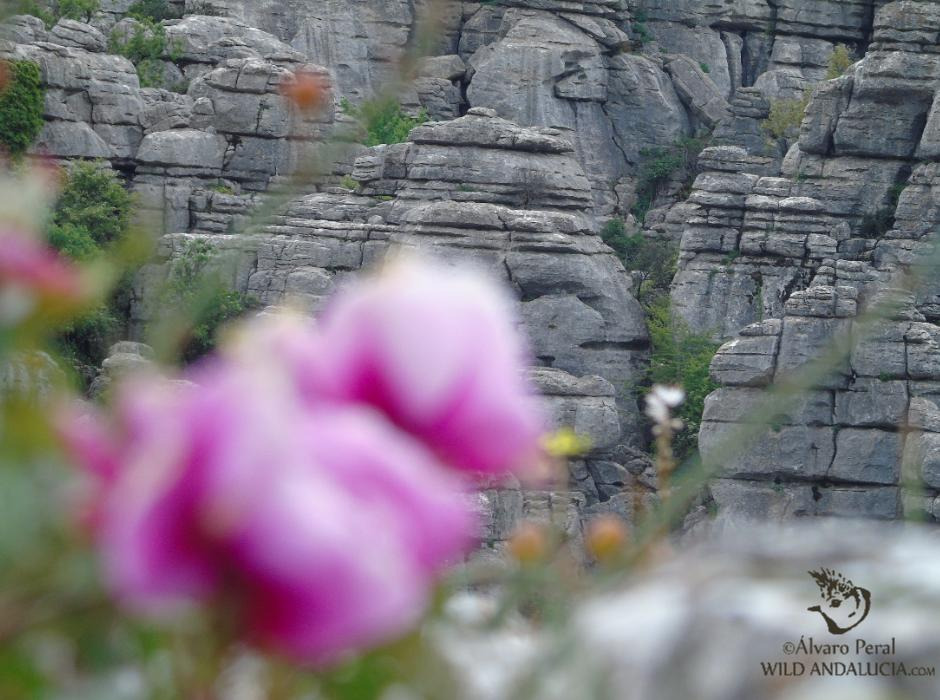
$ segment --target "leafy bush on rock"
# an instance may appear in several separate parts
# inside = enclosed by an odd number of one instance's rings
[[[676,436],[673,448],[676,457],[680,462],[689,457],[697,450],[699,430],[704,409],[704,399],[720,386],[711,379],[709,372],[711,361],[719,346],[708,334],[694,332],[679,318],[673,313],[668,296],[662,296],[652,305],[647,308],[647,323],[651,344],[651,359],[649,373],[649,384],[677,385],[682,387],[686,394],[686,400],[678,410],[677,417],[683,421],[684,427]]]
[[[363,130],[362,143],[368,146],[399,143],[406,141],[412,129],[429,120],[427,112],[423,110],[415,118],[404,112],[398,100],[393,97],[385,97],[367,101],[356,107],[344,98],[341,102],[341,110],[358,121]]]
[[[116,173],[102,163],[76,162],[69,167],[66,181],[58,200],[48,231],[49,244],[65,256],[78,261],[87,261],[100,255],[107,246],[120,242],[128,232],[134,199],[125,189]],[[60,335],[58,341],[59,349],[86,380],[90,379],[96,368],[106,356],[108,348],[118,337],[121,324],[121,302],[117,294],[104,304],[72,322]]]
[[[189,241],[183,250],[181,255],[172,261],[169,274],[168,299],[177,308],[189,309],[192,319],[187,340],[181,352],[183,362],[191,363],[215,349],[218,331],[225,324],[245,314],[258,305],[254,298],[242,292],[226,289],[211,268],[216,254],[208,243],[201,241]]]
[[[0,62],[0,71],[6,72],[6,86],[0,89],[0,144],[14,158],[21,156],[39,135],[44,123],[43,117],[45,92],[42,86],[39,66],[33,61],[16,61]]]

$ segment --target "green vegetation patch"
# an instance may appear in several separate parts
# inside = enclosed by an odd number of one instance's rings
[[[427,113],[424,109],[414,118],[403,111],[399,101],[393,97],[384,97],[364,102],[357,107],[344,98],[341,102],[341,111],[357,120],[362,128],[361,142],[368,146],[399,143],[406,141],[412,129],[421,124],[427,122],[429,118]]]
[[[623,219],[617,217],[608,221],[601,230],[601,237],[615,252],[627,270],[638,273],[641,277],[638,300],[642,303],[651,301],[658,295],[667,294],[676,270],[676,265],[678,258],[678,248],[669,241],[647,237],[639,231],[627,233]]]
[[[676,457],[680,462],[691,456],[697,449],[697,440],[706,396],[720,386],[709,378],[710,363],[719,346],[708,333],[695,333],[680,319],[671,312],[669,289],[676,271],[678,252],[676,245],[667,240],[644,236],[640,231],[628,232],[622,218],[614,218],[607,222],[601,230],[601,237],[614,251],[628,269],[641,277],[638,299],[644,307],[650,339],[651,364],[646,375],[636,388],[638,395],[644,394],[654,384],[677,385],[683,388],[688,397],[676,414],[686,426],[677,434],[673,447]]]
[[[788,140],[796,138],[812,95],[812,90],[808,88],[800,98],[776,100],[771,102],[771,109],[768,118],[761,123],[762,128],[771,137],[776,140]]]
[[[167,84],[164,72],[164,58],[175,61],[180,59],[181,49],[172,42],[168,42],[164,26],[154,20],[144,17],[129,37],[116,30],[112,32],[109,41],[109,52],[128,58],[135,65],[140,81],[141,87],[152,87],[179,90],[180,86]]]
[[[58,18],[65,18],[85,22],[89,22],[92,18],[100,9],[100,0],[58,0],[56,14]]]
[[[637,186],[637,201],[631,211],[639,222],[643,223],[648,212],[662,187],[681,174],[685,174],[684,181],[687,188],[691,187],[700,153],[708,145],[710,134],[696,137],[685,137],[678,139],[670,147],[659,147],[643,149],[640,153],[644,159],[640,168]]]
[[[20,157],[30,146],[42,130],[45,92],[41,82],[41,75],[39,67],[35,62],[18,60],[0,63],[0,70],[7,70],[7,85],[0,93],[0,144],[14,158]]]
[[[59,0],[51,4],[51,8],[42,5],[36,0],[14,0],[6,4],[0,3],[2,10],[0,16],[15,14],[29,15],[40,18],[47,27],[52,27],[62,18],[85,22],[89,22],[100,9],[100,0]]]
[[[171,262],[167,293],[175,308],[188,309],[192,321],[187,338],[181,353],[182,360],[186,363],[194,362],[215,349],[219,329],[227,323],[242,316],[258,305],[256,300],[247,294],[225,288],[211,267],[217,253],[206,241],[189,240],[181,254]]]
[[[123,186],[116,173],[102,163],[76,162],[69,167],[67,179],[56,205],[48,231],[49,243],[64,255],[78,261],[86,261],[97,257],[110,246],[121,242],[128,233],[133,205],[133,198]],[[117,340],[122,324],[120,319],[123,314],[121,292],[116,292],[106,303],[73,322],[60,334],[57,344],[61,353],[86,381],[91,379],[96,369],[104,359],[111,344]]]
[[[855,60],[847,46],[843,44],[839,44],[835,48],[829,60],[826,77],[826,81],[838,78],[845,74],[849,67],[854,64]]]
[[[148,21],[158,23],[168,19],[177,19],[181,17],[181,13],[177,10],[165,0],[138,0],[129,7],[127,14],[128,16],[143,22]]]
[[[686,323],[672,312],[668,296],[663,295],[647,308],[647,322],[651,344],[651,360],[648,379],[650,384],[679,385],[686,392],[686,400],[677,411],[677,417],[683,421],[684,427],[676,436],[673,447],[677,459],[681,462],[693,455],[697,451],[699,430],[704,409],[705,398],[720,386],[710,378],[709,371],[710,364],[719,346],[708,334],[692,332]]]

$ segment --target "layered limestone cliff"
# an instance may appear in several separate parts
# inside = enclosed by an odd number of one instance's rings
[[[901,280],[899,274],[926,255],[940,215],[936,205],[940,69],[940,6],[913,0],[498,0],[494,2],[241,0],[173,1],[183,19],[164,21],[168,44],[159,66],[168,89],[141,87],[139,72],[128,59],[108,53],[110,35],[137,31],[126,0],[107,0],[89,25],[64,19],[51,29],[29,16],[14,17],[0,30],[0,58],[28,58],[39,63],[46,88],[45,128],[33,151],[58,158],[102,158],[122,173],[164,233],[157,260],[139,276],[131,326],[137,337],[152,319],[169,263],[194,239],[207,243],[231,261],[228,283],[269,306],[289,301],[312,312],[344,275],[379,261],[391,248],[425,248],[446,259],[471,261],[512,285],[538,365],[533,374],[560,424],[572,424],[590,437],[594,449],[571,469],[572,494],[487,491],[493,542],[502,539],[521,514],[562,512],[575,532],[583,515],[605,507],[629,515],[633,503],[654,491],[649,462],[636,451],[647,443],[634,394],[648,361],[648,337],[630,276],[597,234],[606,220],[618,215],[650,237],[671,239],[682,247],[671,305],[689,326],[725,342],[711,369],[723,387],[708,399],[701,440],[706,456],[746,417],[771,383],[824,349],[833,333],[860,333],[858,316]],[[897,517],[914,509],[931,513],[940,482],[934,475],[934,360],[940,289],[929,283],[914,290],[880,327],[877,336],[799,407],[787,411],[760,443],[728,463],[711,493],[721,512],[760,515],[837,514]],[[356,105],[392,90],[407,112],[431,117],[402,143],[369,148],[352,144],[330,161],[328,144],[352,122],[341,101]],[[650,153],[694,136],[708,139],[690,188],[676,178],[654,191],[643,223],[633,219]],[[281,89],[298,69],[319,75],[332,89],[333,103],[315,115],[294,110]],[[327,164],[261,228],[246,225],[272,190],[298,171]],[[763,123],[782,100],[798,100],[812,92],[797,139],[772,139]],[[825,79],[840,44],[859,61],[839,78]],[[910,473],[927,486],[908,489]],[[417,46],[431,53],[415,61]]]
[[[712,374],[724,387],[708,398],[701,438],[706,457],[752,412],[765,387],[833,350],[841,335],[853,338],[854,348],[799,406],[785,413],[749,448],[726,464],[712,492],[721,509],[757,517],[820,514],[937,518],[936,463],[938,329],[936,322],[935,235],[940,219],[934,203],[937,111],[934,106],[940,82],[936,37],[940,31],[940,7],[930,3],[895,2],[878,10],[868,54],[842,77],[817,89],[806,111],[799,138],[783,162],[780,178],[728,166],[746,161],[742,147],[714,148],[715,171],[701,175],[690,200],[698,207],[683,233],[683,265],[673,287],[673,297],[691,323],[725,337],[734,336],[741,324],[750,324],[720,350],[712,364]],[[899,298],[883,305],[886,294]]]

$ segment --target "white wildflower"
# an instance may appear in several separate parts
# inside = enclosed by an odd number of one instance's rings
[[[674,386],[655,385],[647,396],[645,413],[659,426],[670,422],[672,409],[676,408],[684,402],[686,395],[682,389]]]

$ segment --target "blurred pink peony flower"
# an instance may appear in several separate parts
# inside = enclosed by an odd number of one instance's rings
[[[14,290],[34,298],[33,303],[52,302],[58,305],[70,305],[81,302],[85,293],[78,270],[41,241],[26,234],[9,230],[0,232],[0,291],[8,293]]]
[[[119,390],[113,426],[94,418],[95,429],[66,431],[75,455],[99,480],[96,533],[110,583],[126,605],[156,613],[177,602],[207,601],[224,591],[226,601],[234,593],[238,608],[230,613],[241,621],[245,635],[298,661],[321,664],[404,633],[423,611],[434,575],[469,549],[476,529],[475,514],[458,478],[440,467],[426,449],[369,408],[332,406],[324,412],[302,405],[286,374],[220,359],[201,366],[188,385],[141,377]]]
[[[183,383],[144,376],[124,380],[117,390],[111,415],[64,413],[62,433],[73,455],[96,482],[90,519],[112,587],[128,606],[157,613],[177,603],[218,601],[235,607],[224,611],[240,621],[245,635],[299,661],[323,664],[404,633],[420,616],[436,574],[472,547],[478,518],[458,471],[503,474],[538,462],[543,424],[537,401],[522,377],[527,358],[510,311],[512,304],[497,288],[466,272],[410,262],[339,291],[318,325],[289,315],[267,315],[228,338],[220,354],[198,365]]]
[[[523,374],[529,360],[520,331],[515,327],[512,301],[496,284],[473,272],[416,261],[398,261],[376,276],[360,279],[337,292],[318,320],[319,347],[295,364],[296,377],[311,401],[353,402],[377,407],[397,425],[432,448],[444,463],[467,471],[495,474],[524,471],[538,462],[544,425],[539,405]]]

